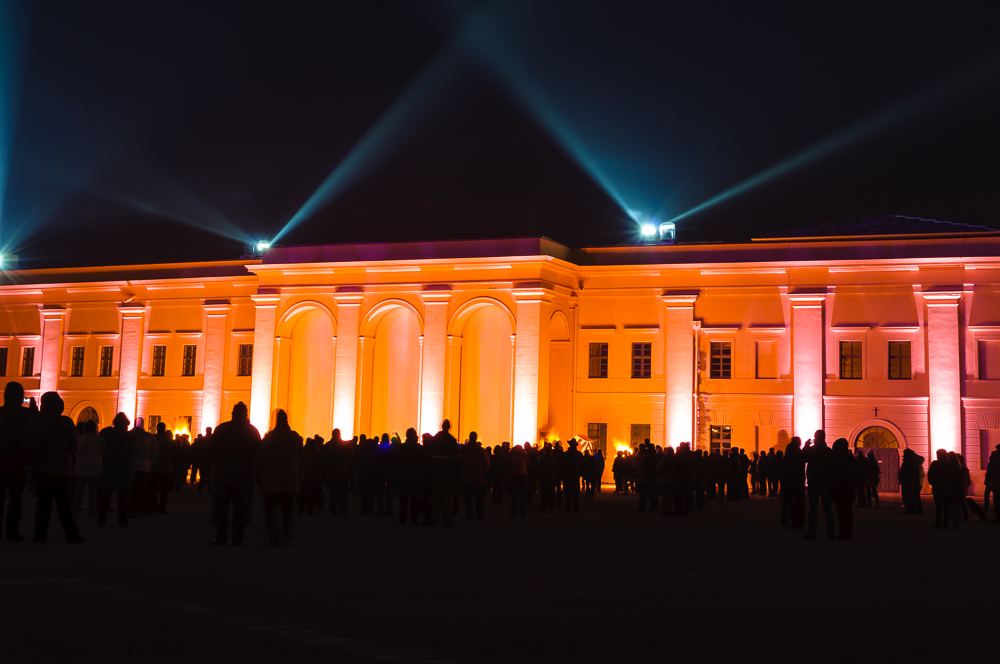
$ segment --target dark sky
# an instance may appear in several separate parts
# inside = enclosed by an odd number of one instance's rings
[[[0,177],[6,180],[0,239],[25,267],[238,258],[244,237],[274,238],[340,164],[334,184],[279,241],[294,244],[546,235],[573,246],[634,242],[637,218],[670,219],[782,162],[788,165],[739,194],[677,221],[680,241],[741,240],[793,227],[868,215],[901,214],[996,226],[1000,209],[1000,10],[995,3],[696,3],[607,1],[457,2],[64,2],[0,0]]]

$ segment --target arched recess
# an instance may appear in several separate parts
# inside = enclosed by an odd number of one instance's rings
[[[858,443],[859,436],[867,429],[874,427],[880,427],[886,429],[895,438],[898,443],[898,449],[905,449],[907,446],[905,437],[900,429],[889,421],[882,419],[869,419],[854,428],[849,439],[849,445],[853,452]]]
[[[273,426],[273,412],[279,408],[287,411],[291,427],[305,437],[320,435],[328,439],[331,430],[336,324],[336,319],[326,306],[316,301],[303,301],[296,304],[284,313],[276,326],[275,371],[275,383],[271,422]]]
[[[484,445],[496,445],[511,439],[513,368],[513,335],[515,328],[515,319],[511,310],[499,300],[481,296],[466,303],[458,309],[449,324],[450,345],[448,366],[450,387],[448,410],[458,437],[464,439],[470,431],[476,431]]]
[[[391,299],[379,303],[367,315],[359,328],[361,332],[361,371],[359,409],[359,431],[375,435],[397,432],[403,437],[406,428],[419,426],[423,320],[418,310],[410,303],[400,299]]]
[[[96,420],[99,428],[110,425],[111,421],[105,421],[99,408],[94,404],[88,401],[82,401],[74,406],[70,412],[71,419],[77,424],[90,419]]]
[[[574,435],[572,428],[572,348],[569,323],[564,313],[556,310],[549,321],[550,339],[548,377],[548,406],[547,429],[550,439],[557,438],[565,440]]]

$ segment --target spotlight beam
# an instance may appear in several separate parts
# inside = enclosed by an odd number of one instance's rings
[[[18,94],[20,87],[20,69],[18,61],[20,37],[23,33],[19,12],[19,3],[11,2],[0,2],[0,227],[2,227],[14,132],[18,107]]]
[[[754,175],[674,217],[669,221],[676,222],[765,185],[775,180],[874,137],[922,114],[935,109],[958,95],[965,93],[995,78],[1000,71],[1000,55],[990,59],[945,80],[940,81],[853,124]]]

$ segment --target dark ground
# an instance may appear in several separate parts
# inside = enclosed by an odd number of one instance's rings
[[[916,662],[952,660],[996,661],[1000,587],[997,551],[1000,527],[974,522],[949,531],[932,530],[933,506],[926,496],[924,516],[901,516],[898,501],[886,496],[880,509],[857,510],[854,541],[802,541],[777,525],[777,499],[716,504],[686,519],[633,513],[636,498],[605,494],[583,502],[580,514],[529,515],[525,521],[511,519],[506,508],[488,510],[485,522],[457,520],[457,528],[399,527],[393,517],[359,517],[356,501],[347,518],[322,515],[299,519],[296,548],[266,548],[259,495],[254,507],[259,525],[249,527],[249,548],[210,547],[209,498],[189,490],[171,496],[170,514],[135,520],[127,531],[112,523],[99,531],[90,517],[81,518],[84,546],[65,545],[55,518],[47,545],[0,544],[0,650],[3,661],[401,661],[745,661]],[[28,497],[21,533],[32,536],[34,505]]]

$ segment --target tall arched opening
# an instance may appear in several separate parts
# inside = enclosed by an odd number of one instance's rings
[[[457,410],[454,406],[448,410],[452,413],[458,412],[457,435],[463,440],[470,431],[476,431],[484,445],[496,445],[511,439],[512,395],[513,326],[511,313],[497,302],[487,300],[473,304],[460,313],[457,335],[453,335],[452,362],[453,374],[457,374],[459,384]],[[454,336],[458,336],[460,340],[456,347]]]
[[[421,360],[421,323],[415,310],[408,304],[387,303],[371,313],[363,327],[363,363],[360,423],[360,431],[372,435],[398,432],[402,438],[409,427],[418,428],[420,401]]]
[[[551,440],[557,438],[566,440],[573,435],[572,426],[572,351],[568,321],[562,312],[556,311],[550,320],[550,338],[548,384],[548,406],[547,431]]]
[[[284,409],[288,414],[291,427],[305,437],[319,435],[329,439],[331,427],[335,347],[334,343],[335,330],[333,319],[328,310],[320,305],[303,304],[289,313],[279,326],[277,367],[278,373],[275,392],[275,409]]]

